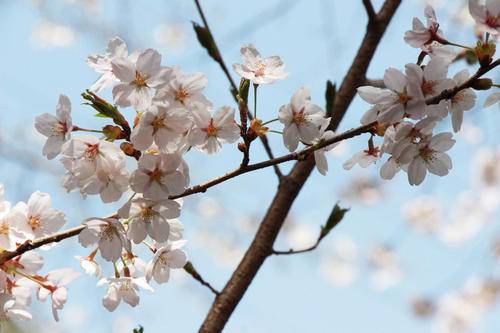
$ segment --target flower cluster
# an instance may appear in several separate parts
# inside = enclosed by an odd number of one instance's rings
[[[43,276],[36,273],[43,267],[44,261],[43,257],[39,252],[31,251],[17,256],[0,266],[0,312],[0,321],[7,318],[26,319],[31,319],[31,314],[25,309],[31,302],[31,293],[35,293],[40,301],[44,301],[50,295],[54,320],[58,320],[57,310],[62,309],[67,299],[67,285],[81,275],[68,268],[56,269]],[[31,240],[57,232],[66,222],[64,213],[51,207],[51,200],[48,194],[39,192],[33,193],[27,203],[21,201],[12,207],[11,203],[4,200],[4,187],[0,183],[0,246],[3,250],[12,251],[16,249],[18,245]]]
[[[453,132],[459,132],[462,125],[464,112],[473,108],[476,101],[476,94],[470,87],[478,89],[489,89],[492,82],[485,79],[483,88],[479,85],[473,86],[470,74],[467,69],[461,70],[452,77],[448,77],[448,68],[452,59],[446,45],[453,44],[444,39],[443,32],[439,29],[434,10],[428,5],[424,11],[427,18],[427,28],[415,17],[412,30],[406,32],[405,41],[411,46],[421,48],[422,52],[419,58],[419,64],[427,54],[431,58],[425,66],[410,63],[405,66],[405,74],[394,68],[386,69],[383,80],[386,89],[369,86],[358,87],[358,94],[364,100],[373,105],[364,115],[361,120],[362,125],[377,121],[376,134],[384,137],[381,146],[374,146],[372,137],[369,142],[369,149],[355,154],[351,159],[344,164],[344,168],[349,169],[358,162],[363,168],[378,160],[384,153],[390,155],[381,168],[380,174],[383,179],[392,179],[398,171],[403,170],[408,173],[408,180],[411,185],[420,185],[428,172],[444,177],[452,167],[452,161],[446,153],[455,143],[451,132],[433,133],[434,127],[450,115]],[[496,94],[488,99],[486,106],[496,102]],[[474,14],[474,6],[475,1],[470,1],[470,12]]]

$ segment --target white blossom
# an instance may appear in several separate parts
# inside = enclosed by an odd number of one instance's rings
[[[139,303],[139,297],[135,292],[139,290],[139,286],[149,291],[153,292],[153,289],[149,285],[144,278],[122,277],[117,278],[105,278],[100,280],[97,284],[97,287],[109,282],[107,292],[102,301],[105,308],[111,312],[115,310],[119,304],[121,300],[134,307]]]
[[[146,278],[148,281],[152,278],[159,284],[168,282],[170,274],[170,269],[179,269],[184,267],[187,262],[187,255],[184,251],[179,249],[187,242],[183,240],[173,242],[169,243],[158,249],[152,259],[148,264],[146,270]]]

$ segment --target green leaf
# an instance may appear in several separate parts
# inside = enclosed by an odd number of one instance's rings
[[[211,58],[213,58],[216,62],[220,62],[221,58],[212,35],[209,29],[200,25],[193,21],[192,22],[193,28],[202,47],[206,49]]]
[[[104,114],[98,113],[93,115],[96,117],[107,118],[113,118],[109,116]]]
[[[345,208],[340,208],[340,206],[336,203],[325,225],[321,227],[321,231],[320,238],[322,238],[326,236],[343,218],[346,212],[350,210],[349,208],[343,209]]]

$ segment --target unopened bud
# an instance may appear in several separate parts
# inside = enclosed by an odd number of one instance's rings
[[[245,152],[246,150],[246,144],[242,142],[238,142],[238,146],[237,144],[238,150],[240,150],[241,152]]]
[[[264,135],[269,131],[269,127],[262,126],[262,120],[260,119],[254,118],[251,122],[247,133],[249,138],[251,141],[260,136]]]
[[[495,53],[496,49],[496,48],[495,44],[490,41],[485,42],[481,41],[478,41],[474,50],[480,63],[481,67],[485,67],[489,65],[493,60],[493,57]]]
[[[493,84],[492,80],[488,78],[481,78],[483,79],[478,79],[474,81],[471,87],[476,90],[487,90],[491,88]]]
[[[133,157],[136,159],[139,159],[141,152],[135,149],[131,143],[127,142],[123,142],[120,144],[120,148],[125,154],[125,155]]]
[[[111,125],[106,125],[103,129],[103,133],[106,138],[107,141],[113,141],[117,139],[121,139],[125,138],[125,134],[121,129],[120,127]]]

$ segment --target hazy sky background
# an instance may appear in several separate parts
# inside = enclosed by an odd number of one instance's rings
[[[492,240],[500,236],[497,217],[486,220],[493,222],[478,227],[479,232],[457,246],[450,246],[434,234],[422,234],[409,227],[403,217],[403,206],[425,195],[442,208],[445,223],[458,211],[459,201],[470,202],[477,191],[473,162],[479,149],[497,147],[499,128],[498,105],[484,110],[479,107],[465,113],[464,134],[456,136],[457,142],[450,152],[454,165],[449,176],[442,178],[428,174],[422,186],[412,188],[402,172],[392,182],[382,181],[378,175],[380,163],[365,170],[358,167],[349,172],[342,169],[342,163],[366,145],[367,137],[359,137],[336,149],[329,157],[330,171],[325,178],[315,170],[293,206],[290,218],[276,245],[277,249],[300,248],[312,244],[336,201],[352,210],[314,253],[293,256],[269,257],[226,326],[226,332],[424,332],[435,330],[435,319],[418,319],[412,312],[410,302],[417,297],[429,298],[436,302],[445,294],[461,288],[471,278],[495,277],[497,263],[490,250]],[[84,62],[89,53],[103,54],[108,40],[117,35],[127,42],[129,51],[153,47],[163,55],[163,65],[179,65],[185,73],[204,72],[210,82],[204,92],[217,108],[223,105],[235,106],[228,91],[229,85],[221,70],[197,43],[190,21],[201,22],[192,1],[174,1],[35,0],[29,1],[0,1],[0,64],[0,182],[5,183],[5,198],[11,202],[26,201],[35,190],[50,193],[54,207],[67,213],[68,227],[76,226],[87,217],[108,215],[120,207],[120,203],[105,206],[94,196],[83,201],[77,192],[67,194],[59,184],[63,169],[56,160],[48,161],[40,154],[44,140],[33,129],[34,116],[45,112],[54,113],[59,94],[64,93],[71,98],[73,123],[84,128],[99,128],[106,124],[101,118],[93,118],[91,108],[84,105],[80,94],[99,76]],[[291,74],[287,79],[259,89],[258,116],[265,121],[276,118],[280,106],[289,103],[291,95],[301,86],[311,86],[313,103],[323,106],[326,79],[340,84],[362,39],[367,21],[361,1],[299,0],[235,1],[210,0],[201,3],[227,65],[241,61],[239,50],[242,44],[254,43],[264,57],[279,55]],[[247,247],[276,189],[277,182],[273,170],[269,168],[231,180],[200,195],[186,198],[180,219],[185,224],[188,256],[202,276],[218,289],[222,288]],[[131,332],[133,327],[144,326],[146,332],[194,332],[202,322],[213,299],[212,293],[182,272],[174,272],[171,283],[154,286],[155,294],[140,290],[140,304],[135,309],[123,303],[111,314],[100,304],[106,287],[95,287],[96,279],[84,275],[69,286],[68,302],[60,313],[61,322],[54,325],[49,305],[32,300],[33,325],[51,332]],[[368,71],[369,78],[381,78],[387,66],[403,70],[406,63],[415,62],[419,52],[404,43],[403,36],[415,15],[424,21],[424,2],[403,1],[379,46]],[[191,186],[203,182],[237,167],[241,157],[235,145],[226,145],[220,155],[211,158],[193,150],[185,156],[190,166]],[[462,9],[463,1],[435,1],[438,19],[447,39],[464,44],[474,43],[473,27]],[[41,273],[54,268],[69,267],[81,272],[74,255],[88,255],[89,251],[70,239],[43,253],[47,263]],[[338,129],[342,131],[359,125],[359,119],[369,106],[357,97]],[[500,321],[500,306],[492,306],[477,327],[477,332],[496,332]],[[278,133],[268,135],[275,155],[287,154]],[[255,141],[251,155],[253,162],[267,158],[259,142]],[[379,273],[369,261],[371,255],[389,268]],[[467,66],[463,61],[450,67],[451,74]],[[111,88],[100,95],[111,101]],[[393,252],[376,252],[377,245]],[[485,95],[478,94],[478,105],[482,105]],[[280,123],[273,123],[271,129],[282,130]],[[449,121],[438,130],[450,130]],[[132,120],[133,110],[123,111]],[[474,203],[463,212],[474,212]],[[373,1],[377,10],[383,1]],[[290,163],[282,166],[282,170],[290,170]],[[235,82],[240,78],[232,72]]]

